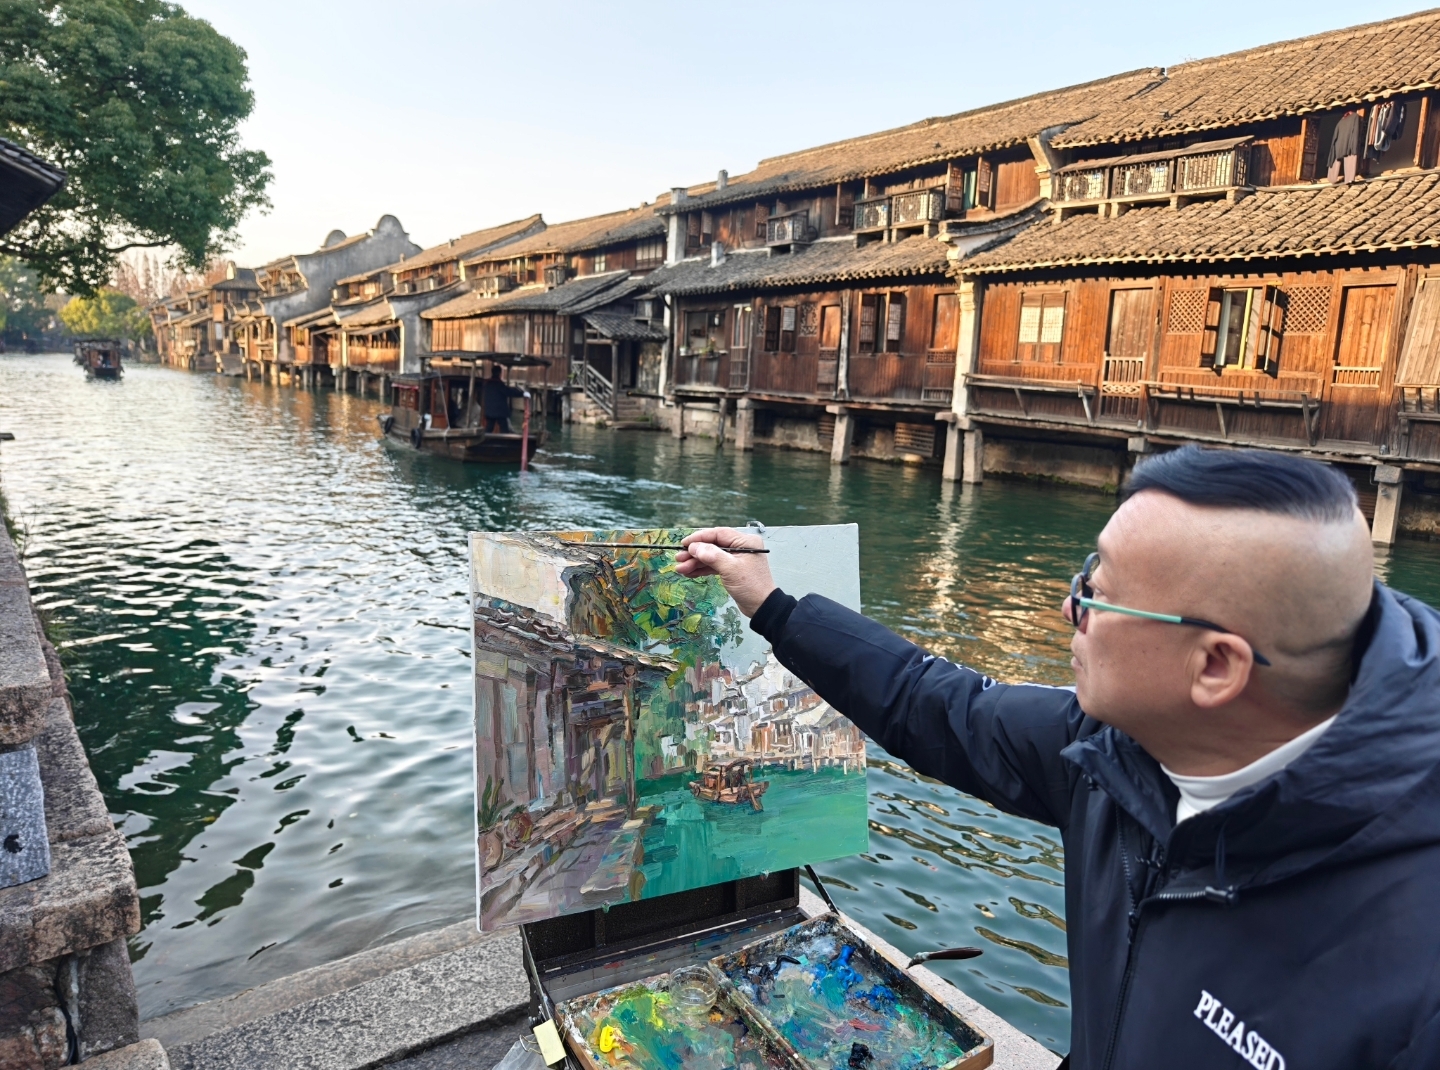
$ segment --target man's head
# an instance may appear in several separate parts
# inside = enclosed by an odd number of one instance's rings
[[[491,364],[490,378],[493,380],[500,380],[502,376],[501,368],[499,364]]]
[[[1373,557],[1369,533],[1348,479],[1325,464],[1259,451],[1220,451],[1188,446],[1141,463],[1126,484],[1123,502],[1099,537],[1099,563],[1090,582],[1097,602],[1214,622],[1225,630],[1170,624],[1092,608],[1071,641],[1078,699],[1088,714],[1125,731],[1175,772],[1212,775],[1237,769],[1336,712],[1348,692],[1354,638],[1371,600]],[[1255,664],[1257,650],[1271,665]]]

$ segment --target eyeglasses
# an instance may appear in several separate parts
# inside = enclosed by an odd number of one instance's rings
[[[1072,620],[1075,627],[1080,628],[1089,610],[1112,612],[1162,622],[1196,627],[1233,634],[1227,628],[1202,619],[1135,609],[1095,600],[1089,581],[1100,560],[1100,553],[1094,552],[1087,557],[1081,572],[1073,577],[1068,601]],[[1254,663],[1264,666],[1270,666],[1271,662],[1251,646]]]

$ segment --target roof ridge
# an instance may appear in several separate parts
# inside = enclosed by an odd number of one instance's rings
[[[1329,42],[1378,33],[1407,24],[1440,20],[1440,7],[1383,20],[1330,30],[1278,42],[1273,42],[1219,55],[1186,61],[1163,69],[1167,79],[1178,70],[1192,70],[1210,65],[1221,65],[1251,59],[1260,56],[1290,52],[1321,41]]]
[[[876,140],[980,115],[992,114],[1050,97],[1148,75],[1152,81],[1158,76],[1163,77],[1164,67],[1153,66],[1139,68],[1072,85],[1038,91],[1021,97],[969,109],[948,115],[929,117],[898,127],[836,140],[807,148],[760,159],[752,170],[758,170],[764,165],[803,157],[809,154],[830,150],[843,146],[855,146]],[[711,180],[688,188],[694,189],[715,185]],[[744,180],[745,174],[730,177],[731,183]]]

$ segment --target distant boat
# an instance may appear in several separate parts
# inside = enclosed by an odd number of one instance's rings
[[[419,374],[401,374],[391,378],[392,412],[378,416],[383,434],[392,439],[409,443],[414,449],[469,462],[518,463],[524,466],[545,441],[542,412],[539,432],[532,430],[528,397],[525,401],[526,409],[520,432],[486,431],[483,416],[483,392],[487,380],[481,373],[482,362],[524,367],[543,366],[549,361],[515,354],[465,354],[445,353],[432,356],[432,370]]]
[[[705,768],[699,780],[690,781],[688,787],[698,800],[727,804],[749,803],[756,811],[762,810],[761,797],[769,787],[769,781],[752,782],[750,778],[753,762],[745,758],[728,762],[713,764]]]
[[[75,342],[75,363],[85,369],[87,378],[119,380],[123,375],[122,356],[126,351],[126,344],[122,341],[111,339],[94,339]]]

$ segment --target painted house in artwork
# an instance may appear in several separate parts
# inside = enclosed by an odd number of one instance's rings
[[[1431,12],[1173,67],[1152,77],[1142,91],[1100,107],[1095,115],[1038,139],[1045,166],[1046,219],[1009,241],[957,263],[960,301],[977,312],[964,340],[956,427],[967,435],[964,478],[978,481],[985,471],[1025,471],[1114,486],[1137,455],[1191,441],[1296,451],[1331,461],[1352,475],[1379,542],[1394,540],[1403,486],[1435,491],[1440,451],[1440,174],[1436,170],[1440,134],[1435,57],[1440,54],[1440,13]]]

